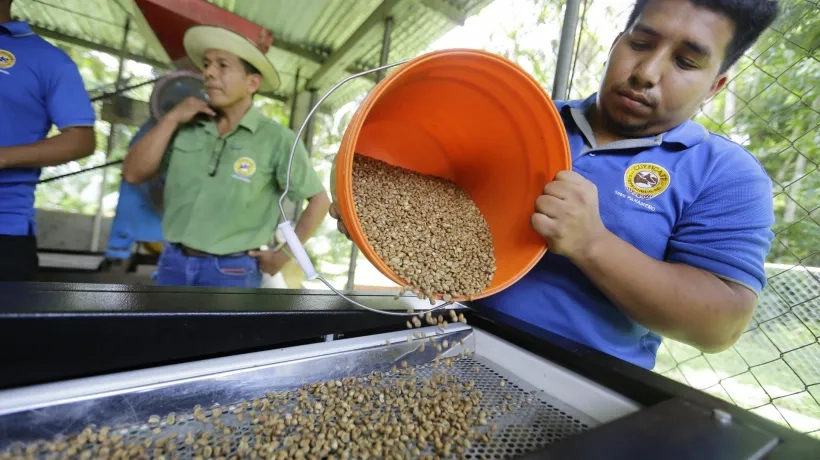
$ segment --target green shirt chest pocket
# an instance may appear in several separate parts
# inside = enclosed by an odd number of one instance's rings
[[[270,200],[274,192],[273,187],[274,183],[273,170],[269,156],[254,143],[237,141],[228,139],[222,154],[217,175],[217,181],[220,192],[223,196],[217,201],[223,202],[227,206],[239,207],[243,209],[251,209],[261,202],[266,202]]]
[[[200,186],[199,182],[208,174],[208,162],[211,156],[211,152],[206,138],[188,130],[182,130],[176,135],[172,144],[164,159],[164,168],[167,172],[166,189],[171,189],[177,193],[195,193]]]

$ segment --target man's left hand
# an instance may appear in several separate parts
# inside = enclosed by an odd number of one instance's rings
[[[536,199],[535,212],[531,218],[531,225],[548,243],[550,251],[575,261],[579,258],[583,258],[592,244],[607,235],[608,231],[600,218],[597,186],[576,172],[565,170],[557,173],[554,180],[544,187],[543,194]]]
[[[274,275],[281,271],[282,268],[287,264],[290,259],[282,250],[261,250],[259,251],[249,251],[248,253],[250,256],[258,259],[259,267],[261,271],[270,275]]]

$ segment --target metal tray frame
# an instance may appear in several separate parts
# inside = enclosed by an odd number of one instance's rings
[[[152,436],[149,417],[174,412],[184,424],[166,428],[158,438],[176,433],[182,439],[185,429],[203,430],[192,417],[193,406],[200,405],[205,411],[220,405],[229,410],[241,402],[263,397],[269,392],[293,391],[308,383],[365,376],[375,372],[388,373],[402,362],[419,369],[419,375],[431,374],[437,351],[429,344],[421,351],[421,339],[414,339],[412,334],[423,334],[439,344],[446,340],[455,345],[439,354],[440,359],[462,357],[461,361],[448,373],[478,382],[477,387],[484,392],[483,404],[499,428],[499,437],[486,445],[475,445],[473,454],[489,458],[505,458],[535,449],[598,425],[600,421],[546,392],[555,385],[534,384],[499,363],[503,355],[507,365],[541,368],[541,376],[549,364],[543,359],[535,366],[522,358],[526,351],[513,349],[501,340],[458,323],[442,331],[436,326],[321,343],[76,380],[0,392],[0,451],[17,443],[56,439],[78,433],[90,425],[115,427],[123,436],[139,439]],[[521,404],[515,411],[498,410],[505,405],[504,393],[512,393]],[[585,391],[582,382],[575,380],[574,392]],[[510,383],[506,388],[499,387],[500,378]],[[586,398],[593,401],[604,396],[600,395]],[[635,408],[616,401],[623,408]],[[596,392],[602,388],[585,387]]]

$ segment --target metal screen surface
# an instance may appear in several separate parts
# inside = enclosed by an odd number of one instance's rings
[[[187,458],[429,458],[507,459],[527,453],[598,425],[596,420],[517,377],[491,360],[471,353],[472,340],[469,329],[464,328],[439,336],[341,351],[331,341],[325,354],[196,378],[107,392],[10,413],[0,417],[0,458],[119,458],[123,457]]]

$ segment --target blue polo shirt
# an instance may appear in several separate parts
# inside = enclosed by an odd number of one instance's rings
[[[77,67],[66,53],[35,34],[26,22],[8,22],[0,24],[0,148],[31,144],[45,139],[53,124],[62,129],[78,126],[94,127],[96,117]],[[0,235],[26,235],[34,233],[34,191],[41,172],[40,168],[10,168],[0,170]]]
[[[572,169],[598,186],[601,219],[609,230],[644,253],[658,260],[691,265],[745,286],[759,294],[766,282],[764,262],[774,236],[771,228],[774,222],[772,185],[765,170],[751,154],[739,145],[712,133],[696,122],[688,121],[665,133],[651,138],[623,140],[598,148],[585,114],[596,99],[594,95],[584,101],[556,102],[566,128],[572,156]],[[661,337],[632,320],[602,293],[583,272],[566,258],[548,251],[536,266],[518,282],[503,292],[482,300],[482,304],[499,310],[557,334],[649,369],[654,367]],[[630,270],[629,261],[624,261],[623,270]]]
[[[119,197],[115,215],[112,223],[111,230],[106,252],[106,257],[114,259],[129,259],[132,255],[131,251],[134,242],[163,242],[162,223],[162,211],[156,208],[152,199],[153,189],[164,187],[164,176],[160,176],[142,184],[136,185],[121,181],[119,191]],[[131,140],[128,146],[128,150],[156,125],[156,120],[152,117],[144,123]]]

